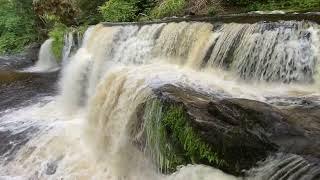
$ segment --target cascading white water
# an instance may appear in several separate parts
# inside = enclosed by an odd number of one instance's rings
[[[209,61],[209,66],[217,65],[226,67],[231,66],[231,70],[237,72],[242,78],[249,79],[290,82],[292,81],[307,82],[311,82],[315,73],[315,69],[319,56],[317,52],[319,48],[319,36],[317,32],[319,29],[317,24],[306,22],[302,22],[288,21],[290,22],[245,24],[226,24],[220,29],[221,34],[213,49],[211,57]]]
[[[74,45],[74,40],[73,33],[72,32],[68,32],[70,33],[65,34],[64,39],[64,45],[62,55],[62,62],[63,64],[67,63],[68,60],[70,56],[72,48],[75,44]]]
[[[60,66],[57,59],[53,53],[52,51],[52,47],[53,39],[47,39],[41,46],[39,53],[38,60],[35,65],[35,66],[25,69],[24,71],[31,72],[43,72],[57,70]],[[81,43],[81,39],[79,34],[77,34],[77,39],[74,39],[74,32],[71,32],[64,35],[64,45],[62,51],[62,60],[61,58],[62,65],[65,65],[71,57],[75,50],[76,50],[80,47],[78,47]]]
[[[138,124],[137,114],[137,107],[152,95],[152,89],[165,84],[176,84],[180,86],[190,86],[199,91],[212,92],[218,92],[223,96],[253,99],[265,101],[267,96],[279,96],[291,94],[295,96],[311,96],[319,94],[319,87],[313,85],[285,84],[259,83],[254,85],[239,81],[238,74],[243,78],[286,81],[312,79],[316,73],[315,64],[319,57],[318,46],[318,27],[312,24],[305,27],[300,23],[288,27],[288,22],[273,25],[250,24],[226,24],[216,29],[209,23],[181,22],[183,23],[167,23],[140,26],[134,25],[109,27],[101,25],[89,28],[84,37],[82,46],[70,60],[63,69],[59,97],[44,106],[38,105],[23,109],[19,112],[13,111],[10,115],[19,117],[25,114],[32,114],[32,122],[36,125],[40,122],[44,128],[24,146],[17,153],[12,161],[1,164],[0,176],[18,176],[22,178],[49,179],[111,179],[146,180],[150,179],[169,180],[197,179],[214,180],[233,180],[238,178],[226,174],[211,167],[200,165],[190,165],[179,168],[173,175],[161,175],[155,166],[147,155],[137,149],[133,144],[136,137],[132,137],[132,132]],[[261,69],[269,64],[276,67],[268,69],[265,75]],[[218,69],[225,64],[229,64],[230,72]],[[278,68],[286,75],[282,76],[272,73]],[[292,72],[288,68],[296,68],[293,76],[286,76]],[[281,52],[276,48],[284,47],[286,51]],[[302,69],[308,67],[307,75]],[[309,51],[302,51],[305,47]],[[2,121],[7,121],[5,116]],[[248,68],[244,69],[245,63]]]
[[[72,31],[66,34],[65,33],[64,40],[64,46],[62,52],[62,64],[64,65],[69,62],[68,61],[73,55],[76,51],[77,50],[82,46],[82,35],[80,32],[76,32]]]
[[[244,35],[243,40],[235,52],[236,61],[233,64],[238,73],[242,75],[242,77],[246,79],[251,78],[274,81],[279,79],[288,82],[294,80],[302,82],[308,82],[312,81],[312,77],[315,72],[314,68],[318,59],[317,53],[314,50],[317,45],[313,41],[320,38],[316,34],[312,33],[310,28],[312,25],[305,23],[298,23],[290,22],[284,24],[284,27],[269,28],[265,25],[261,25],[261,30],[257,30],[257,28],[251,28],[250,32],[247,31]]]
[[[53,39],[48,39],[42,44],[39,53],[38,60],[34,67],[32,67],[25,70],[27,71],[48,71],[56,69],[59,66],[57,60],[52,51],[52,45]]]

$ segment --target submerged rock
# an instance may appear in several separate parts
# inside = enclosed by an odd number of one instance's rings
[[[54,175],[56,173],[59,163],[64,157],[63,155],[61,156],[59,156],[56,160],[48,162],[46,165],[46,169],[45,174],[48,175]]]
[[[51,175],[55,174],[58,166],[56,162],[50,162],[52,163],[47,163],[46,174],[47,175]]]
[[[314,135],[319,135],[319,125],[311,127],[308,123],[302,123],[301,118],[307,122],[314,123],[319,120],[319,108],[315,108],[314,111],[310,111],[310,107],[305,109],[301,108],[281,109],[265,103],[246,99],[226,98],[197,92],[191,89],[171,85],[167,85],[154,90],[155,96],[147,101],[140,109],[138,115],[144,122],[142,135],[138,136],[135,143],[140,146],[143,150],[149,154],[159,168],[166,173],[174,171],[178,165],[192,164],[204,164],[216,167],[234,175],[243,175],[243,170],[247,170],[257,165],[257,163],[266,159],[269,155],[281,152],[286,153],[291,153],[311,157],[319,157],[319,139],[313,138]],[[300,122],[296,119],[300,117]],[[308,112],[314,113],[308,115]]]

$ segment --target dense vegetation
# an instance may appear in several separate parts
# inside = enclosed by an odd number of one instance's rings
[[[32,10],[32,0],[27,0],[23,1],[15,0],[7,1],[9,0],[0,0],[0,54],[9,53],[15,53],[20,51],[28,44],[37,40],[37,34],[35,26],[35,16]]]
[[[0,0],[0,54],[9,53],[16,53],[22,50],[27,45],[33,42],[41,42],[50,36],[54,41],[54,52],[58,57],[62,47],[63,34],[67,31],[76,27],[91,24],[95,24],[102,21],[109,21],[113,22],[124,21],[140,21],[158,19],[170,16],[199,15],[214,15],[218,13],[231,13],[244,12],[258,10],[275,10],[298,11],[320,11],[320,0],[89,0],[23,0]]]

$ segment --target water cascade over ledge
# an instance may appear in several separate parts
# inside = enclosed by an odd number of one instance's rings
[[[67,36],[62,74],[59,84],[59,94],[48,101],[8,112],[0,117],[0,124],[11,124],[10,118],[20,117],[29,124],[40,129],[30,134],[30,139],[16,151],[8,161],[1,162],[0,176],[7,177],[49,179],[125,179],[134,180],[160,179],[177,180],[184,179],[227,180],[242,179],[242,175],[249,179],[289,179],[296,180],[305,178],[314,179],[320,176],[320,172],[317,157],[307,158],[317,151],[319,141],[315,140],[310,151],[302,151],[300,147],[307,147],[310,137],[320,137],[319,131],[304,133],[304,123],[299,130],[297,123],[291,123],[293,113],[304,115],[303,107],[313,109],[316,114],[320,104],[319,78],[320,42],[320,26],[316,23],[305,21],[280,21],[278,22],[261,22],[249,24],[232,23],[180,22],[160,23],[145,25],[121,25],[109,26],[100,24],[88,28],[84,36],[81,46],[73,56],[69,58],[73,42],[71,35]],[[211,138],[219,136],[227,139],[234,134],[227,131],[225,127],[233,128],[239,131],[240,146],[225,144],[233,149],[224,154],[232,154],[227,158],[221,155],[222,147],[213,147],[221,141],[210,140],[203,132],[209,133]],[[244,158],[253,156],[240,152],[242,148],[251,148],[251,142],[258,142],[256,157],[250,163]],[[267,127],[260,124],[242,124],[243,121],[252,120],[271,123]],[[181,120],[184,129],[175,136],[175,127],[180,127],[177,120]],[[237,153],[239,157],[243,155],[243,165],[237,160],[230,163]],[[8,126],[7,132],[22,131],[17,127]],[[288,136],[295,136],[286,144],[282,140]],[[176,150],[171,141],[180,143],[180,149]],[[268,152],[257,152],[268,146]],[[223,135],[211,135],[220,131]],[[296,148],[290,148],[294,143],[298,144]],[[212,119],[216,120],[217,124],[211,124]],[[17,119],[15,124],[20,124],[21,120]],[[199,151],[199,157],[192,156]],[[279,129],[271,127],[275,123]],[[242,131],[240,124],[247,129]],[[237,141],[230,137],[230,142]],[[240,116],[236,112],[244,112]],[[284,166],[276,168],[279,164]]]
[[[57,59],[55,56],[52,51],[52,47],[53,39],[48,39],[42,44],[40,50],[37,63],[33,67],[29,68],[28,68],[24,71],[39,72],[44,71],[42,72],[53,70],[59,67]]]

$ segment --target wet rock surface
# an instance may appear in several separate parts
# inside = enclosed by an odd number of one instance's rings
[[[27,58],[26,59],[32,60],[30,61],[35,62],[38,60],[38,55],[40,50],[41,44],[39,43],[34,43],[30,44],[26,49],[24,53],[23,51],[23,55]]]
[[[21,106],[21,103],[27,103],[29,104],[37,100],[37,97],[41,97],[45,96],[54,95],[56,92],[56,84],[58,77],[59,72],[41,73],[33,73],[10,71],[0,71],[0,111],[7,109]],[[1,111],[0,114],[1,116]]]
[[[0,56],[0,69],[1,71],[6,70],[15,70],[24,68],[30,66],[34,64],[33,61],[25,56],[17,55],[13,56]]]
[[[29,65],[33,65],[31,61],[26,60],[26,58],[20,59],[20,57],[0,57],[0,155],[1,161],[6,163],[12,159],[21,147],[23,147],[39,130],[38,126],[30,124],[27,122],[20,122],[2,121],[2,117],[9,112],[26,106],[33,103],[38,102],[39,98],[56,94],[56,84],[59,72],[41,73],[20,72],[16,69],[27,67]]]
[[[247,99],[225,98],[204,93],[200,93],[188,88],[171,85],[166,85],[154,90],[158,99],[171,104],[182,104],[185,108],[192,126],[202,139],[213,147],[220,157],[227,162],[228,166],[223,170],[236,175],[245,169],[249,169],[256,166],[258,162],[264,161],[269,156],[276,153],[295,154],[311,164],[317,169],[319,160],[320,148],[320,108],[317,104],[301,103],[297,106],[282,106],[281,108],[262,102]]]
[[[40,49],[41,44],[35,43],[33,43],[27,47],[25,51],[19,54],[13,55],[4,56],[0,56],[0,70],[17,70],[25,68],[33,65],[38,60],[38,56]]]
[[[36,127],[32,127],[32,126],[22,130],[19,132],[13,132],[8,130],[2,131],[4,130],[0,130],[0,153],[1,161],[7,162],[11,160],[13,160],[12,159],[18,150],[30,140],[32,134],[35,134],[38,130],[38,128]]]

